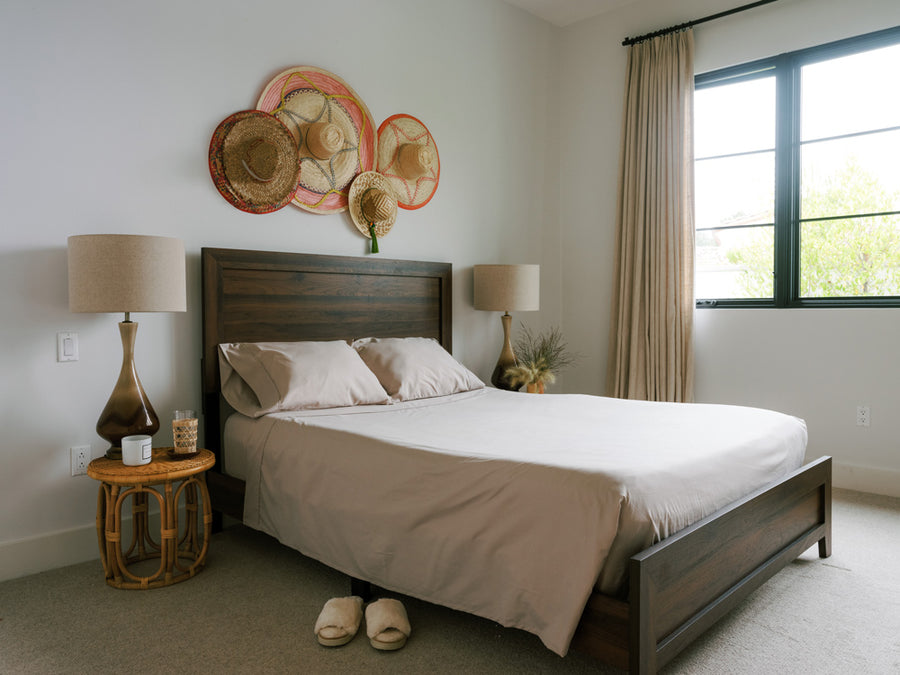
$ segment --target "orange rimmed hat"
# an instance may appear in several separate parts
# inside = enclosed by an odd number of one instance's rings
[[[269,213],[284,207],[291,201],[298,186],[300,163],[295,143],[288,129],[272,115],[256,110],[235,112],[219,124],[213,134],[209,149],[209,168],[214,184],[225,199],[238,209],[252,213]]]
[[[293,199],[294,205],[312,213],[336,213],[347,209],[350,183],[360,173],[374,169],[376,131],[372,116],[365,104],[347,83],[333,73],[310,66],[298,66],[281,72],[266,85],[257,103],[257,108],[275,116],[288,128],[298,148],[301,167],[299,185]]]
[[[398,205],[405,209],[418,209],[428,203],[436,191],[440,175],[440,162],[437,147],[433,138],[423,123],[414,117],[404,114],[398,114],[390,117],[381,124],[378,131],[377,171],[389,179],[398,197]]]

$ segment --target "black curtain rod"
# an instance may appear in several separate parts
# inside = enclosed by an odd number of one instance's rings
[[[758,0],[758,1],[741,6],[712,15],[646,34],[631,38],[625,38],[622,43],[623,46],[628,46],[653,38],[687,29],[696,25],[748,10],[763,5],[769,4],[778,0]]]

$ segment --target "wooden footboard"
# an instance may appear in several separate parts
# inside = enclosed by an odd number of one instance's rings
[[[654,673],[758,587],[816,542],[820,558],[831,555],[831,457],[823,457],[801,468],[781,480],[730,505],[631,558],[629,600],[622,600],[596,593],[588,601],[571,646],[613,666],[635,673]],[[244,490],[244,482],[211,470],[207,479],[213,507],[241,519]],[[353,594],[365,593],[365,584],[351,579]]]
[[[631,558],[628,603],[597,594],[589,602],[571,646],[633,673],[654,673],[742,600],[805,550],[818,542],[820,558],[831,554],[831,457],[823,457],[801,468],[781,480],[738,501]]]

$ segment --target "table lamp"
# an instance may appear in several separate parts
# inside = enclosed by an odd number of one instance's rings
[[[474,305],[477,310],[503,311],[501,318],[504,335],[504,344],[491,378],[491,383],[499,389],[514,390],[506,375],[506,369],[517,364],[510,338],[511,318],[510,311],[535,311],[540,309],[540,266],[535,264],[490,264],[492,265],[474,265]]]
[[[123,360],[118,380],[96,426],[97,433],[111,444],[106,456],[113,459],[121,458],[121,438],[136,434],[153,435],[159,428],[159,420],[144,391],[136,372],[133,356],[138,323],[130,321],[130,312],[173,312],[186,311],[185,257],[183,243],[180,239],[158,236],[99,234],[69,236],[68,241],[69,308],[74,312],[105,313],[124,312],[124,321],[119,323],[123,352]]]

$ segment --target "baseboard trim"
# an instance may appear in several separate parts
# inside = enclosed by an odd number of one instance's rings
[[[99,560],[97,532],[95,526],[87,526],[13,541],[0,544],[0,581],[11,579],[94,559]]]
[[[0,543],[0,582],[92,560],[97,560],[98,572],[102,578],[103,573],[100,560],[97,532],[95,525],[90,525],[7,542]],[[159,511],[149,514],[149,531],[158,533],[155,539],[159,539]],[[123,534],[130,533],[131,518],[123,518]]]
[[[889,469],[869,467],[837,462],[833,463],[833,485],[839,488],[892,497],[900,497],[900,471],[894,471]]]

